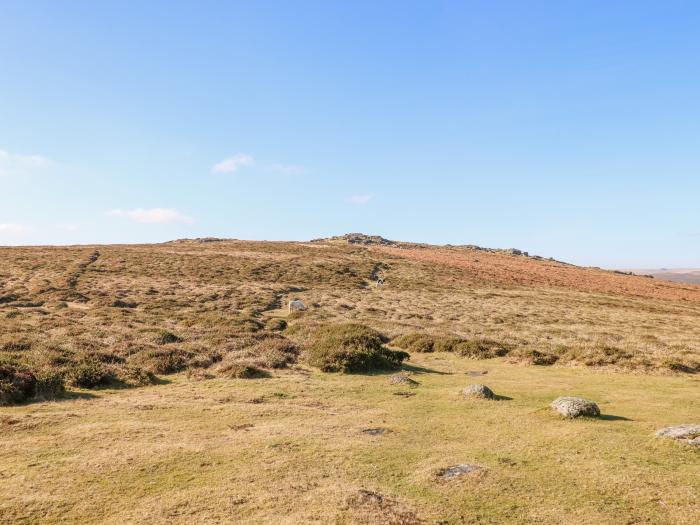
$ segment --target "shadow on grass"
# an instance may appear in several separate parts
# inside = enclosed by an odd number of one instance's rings
[[[51,401],[59,402],[66,401],[70,401],[80,399],[93,399],[98,397],[97,395],[87,392],[81,392],[71,391],[67,390],[60,396],[50,400]],[[42,401],[41,399],[37,401]]]
[[[598,419],[606,421],[634,421],[631,419],[623,416],[619,416],[608,414],[601,414]]]
[[[513,398],[508,396],[500,395],[495,395],[493,399],[497,401],[508,401],[513,400]]]
[[[417,374],[423,374],[427,373],[441,375],[454,375],[449,372],[444,372],[437,370],[419,366],[408,364],[402,364],[402,370],[408,371]]]
[[[113,379],[107,383],[90,387],[89,390],[97,391],[97,392],[105,390],[122,390],[142,388],[157,385],[164,385],[172,383],[171,380],[156,376],[154,376],[149,382],[142,384],[131,384],[118,379]]]

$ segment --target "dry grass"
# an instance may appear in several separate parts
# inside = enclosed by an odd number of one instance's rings
[[[449,346],[460,342],[463,354],[472,357],[508,354],[507,359],[524,363],[606,367],[652,372],[694,373],[700,370],[700,287],[568,266],[559,263],[460,248],[390,247],[361,247],[337,244],[231,242],[211,243],[167,243],[162,245],[0,249],[0,315],[4,320],[0,336],[0,360],[35,374],[47,369],[61,372],[68,384],[80,369],[102,369],[102,378],[88,380],[97,386],[126,377],[141,377],[126,384],[147,382],[150,373],[159,375],[212,366],[231,353],[261,368],[277,368],[294,362],[297,353],[281,351],[262,341],[278,341],[272,345],[292,345],[279,339],[291,336],[299,344],[308,343],[311,331],[322,324],[356,322],[379,329],[390,337],[415,333]],[[283,302],[299,296],[311,309],[284,320]],[[380,268],[386,283],[381,289],[373,287],[370,278]]]
[[[271,379],[189,381],[179,374],[168,384],[129,390],[81,391],[74,399],[2,409],[0,441],[0,522],[7,523],[341,523],[417,523],[609,524],[630,523],[693,524],[699,519],[700,464],[697,449],[652,437],[657,428],[694,419],[699,411],[698,380],[687,376],[638,375],[549,367],[516,367],[495,361],[470,361],[451,354],[416,354],[408,371],[421,383],[414,388],[390,385],[386,375],[330,375],[303,368],[276,371]],[[567,421],[552,415],[546,406],[559,395],[580,395],[597,401],[604,415],[603,419]],[[464,374],[471,369],[489,371],[478,379],[511,401],[471,401],[460,396],[460,390],[475,379]],[[463,463],[480,465],[483,471],[447,482],[435,478],[440,468]],[[380,427],[387,430],[382,435],[369,435],[361,430]],[[411,397],[392,395],[405,389],[415,394]]]
[[[698,451],[651,438],[654,429],[671,424],[697,422],[700,361],[700,288],[503,254],[456,248],[350,246],[342,243],[264,243],[234,241],[131,246],[0,249],[0,403],[58,396],[58,401],[0,407],[0,522],[163,523],[374,523],[480,523],[696,523],[698,519]],[[390,348],[412,351],[411,365],[403,366],[420,385],[407,389],[379,375],[328,375],[300,364],[320,333],[349,322],[377,329]],[[605,414],[629,418],[563,422],[542,411],[555,396],[577,394],[597,400]],[[465,370],[489,369],[480,380],[511,401],[467,403],[457,394],[469,382]],[[453,483],[436,482],[435,471],[461,462],[482,465],[479,473]],[[310,309],[288,314],[283,305],[298,296]],[[386,433],[368,437],[361,429],[386,427]],[[379,268],[386,285],[372,286]]]

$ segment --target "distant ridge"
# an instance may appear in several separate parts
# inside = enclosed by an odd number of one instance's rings
[[[657,279],[670,281],[674,282],[700,285],[700,269],[671,269],[664,268],[660,269],[638,269],[628,270],[635,275],[640,275],[644,274],[652,276]]]

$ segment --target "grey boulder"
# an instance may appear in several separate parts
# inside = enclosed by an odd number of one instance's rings
[[[584,416],[591,417],[596,417],[600,416],[600,410],[596,403],[590,400],[578,397],[559,397],[550,404],[551,408],[561,415],[568,418],[575,418]]]
[[[690,445],[696,446],[700,446],[700,424],[681,424],[683,425],[672,426],[663,428],[657,431],[655,435],[659,437],[678,440]]]
[[[462,395],[472,398],[487,399],[494,399],[497,397],[492,390],[488,387],[482,384],[471,384],[462,390]]]

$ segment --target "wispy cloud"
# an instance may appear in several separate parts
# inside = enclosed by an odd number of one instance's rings
[[[105,212],[110,216],[127,218],[136,222],[158,224],[194,224],[194,219],[181,213],[177,209],[161,208],[145,209],[139,208],[127,210],[121,209],[115,209]]]
[[[21,236],[27,234],[31,232],[31,228],[19,224],[13,223],[0,223],[0,234],[5,234],[15,236]]]
[[[352,204],[358,205],[362,205],[366,204],[376,196],[370,193],[371,194],[356,195],[350,196],[345,198],[345,202]]]
[[[255,165],[255,159],[250,155],[243,153],[239,153],[235,155],[225,159],[215,165],[211,168],[212,173],[233,173],[237,171],[242,167]]]
[[[26,171],[30,169],[42,168],[50,165],[53,163],[47,158],[40,155],[28,155],[12,153],[4,149],[0,149],[0,175],[11,175]]]

